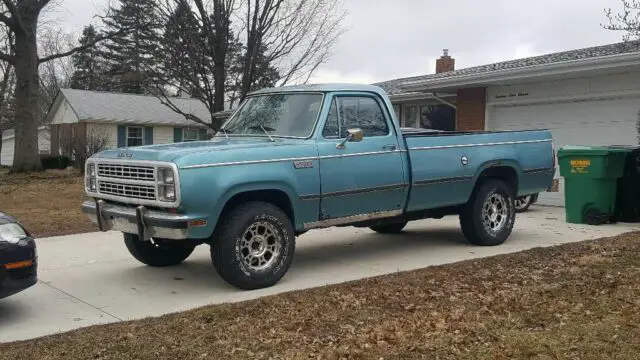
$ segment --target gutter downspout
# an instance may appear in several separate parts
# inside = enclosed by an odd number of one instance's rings
[[[454,104],[442,98],[436,93],[432,93],[433,97],[440,102],[453,108],[457,110],[457,106]]]

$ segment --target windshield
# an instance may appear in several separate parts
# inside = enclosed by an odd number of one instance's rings
[[[289,94],[281,93],[248,97],[235,114],[225,125],[220,133],[231,136],[236,135],[252,135],[280,137],[296,137],[305,138],[311,135],[322,104],[323,95],[319,93]]]

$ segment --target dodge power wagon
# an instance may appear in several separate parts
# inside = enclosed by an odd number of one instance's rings
[[[296,237],[308,230],[336,226],[368,227],[377,233],[400,233],[409,221],[459,215],[461,230],[470,243],[482,246],[502,244],[511,234],[516,217],[514,198],[543,192],[551,186],[555,165],[551,133],[546,130],[489,132],[447,132],[425,129],[401,128],[388,98],[382,89],[368,85],[324,84],[263,89],[250,94],[211,140],[106,150],[93,156],[86,163],[86,193],[93,199],[83,204],[82,209],[102,231],[114,230],[124,233],[124,243],[134,258],[149,266],[166,266],[180,264],[201,244],[209,244],[214,268],[224,280],[241,289],[257,289],[274,285],[285,275],[293,259]]]

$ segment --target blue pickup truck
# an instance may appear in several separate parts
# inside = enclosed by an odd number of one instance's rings
[[[102,231],[113,230],[123,232],[125,245],[136,259],[149,266],[167,266],[182,263],[201,243],[210,245],[213,266],[224,280],[241,289],[257,289],[274,285],[285,275],[292,261],[297,236],[311,229],[339,226],[368,227],[377,233],[400,233],[409,221],[458,214],[463,233],[470,243],[483,246],[502,244],[511,233],[516,217],[514,198],[542,192],[551,186],[555,164],[551,133],[546,130],[491,132],[445,132],[423,129],[401,129],[388,98],[381,88],[367,85],[326,84],[264,89],[250,94],[211,140],[107,150],[92,157],[86,163],[86,192],[93,200],[83,203],[82,209]]]

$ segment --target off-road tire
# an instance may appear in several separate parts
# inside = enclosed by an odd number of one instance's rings
[[[496,179],[488,179],[483,183],[475,191],[468,203],[464,206],[459,216],[462,232],[470,243],[481,246],[495,246],[504,243],[511,233],[514,225],[516,214],[512,191],[503,181]],[[504,225],[496,231],[489,231],[483,219],[483,209],[485,203],[495,194],[504,199],[506,212]]]
[[[287,272],[292,262],[295,249],[295,230],[291,220],[283,210],[273,204],[255,201],[242,204],[223,215],[219,226],[216,230],[211,248],[211,256],[214,267],[220,276],[231,285],[244,290],[250,290],[264,288],[275,285]],[[279,242],[279,250],[276,255],[272,255],[273,260],[269,260],[268,267],[257,270],[247,263],[243,239],[250,228],[266,223],[275,234],[274,239]]]
[[[524,206],[519,208],[517,206],[516,208],[516,212],[518,213],[522,213],[527,211],[534,202],[534,195],[531,195],[519,198],[520,199],[522,199],[524,201],[528,199],[528,200]],[[515,198],[514,203],[518,200],[516,199]]]
[[[405,222],[401,222],[381,225],[371,226],[370,229],[378,233],[385,234],[396,234],[402,232],[402,230],[406,227],[407,223],[406,220]]]
[[[155,242],[149,241],[140,241],[139,236],[134,234],[124,233],[124,241],[128,250],[135,259],[147,265],[155,267],[161,267],[177,265],[181,263],[190,256],[194,250],[196,245],[188,241],[190,240],[177,241],[162,239],[156,239]]]

